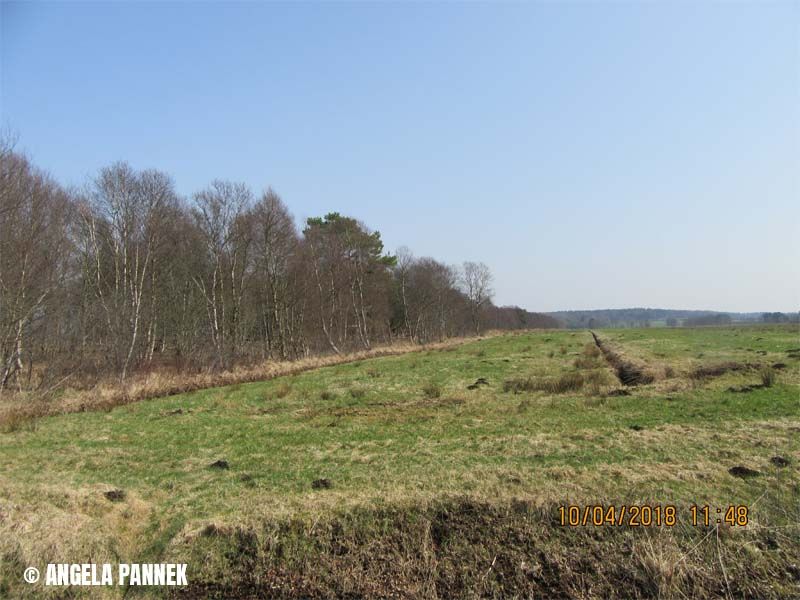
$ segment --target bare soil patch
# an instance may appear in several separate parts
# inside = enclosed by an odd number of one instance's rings
[[[743,478],[747,478],[759,476],[762,474],[758,471],[745,466],[739,465],[732,467],[727,471],[733,476]]]
[[[775,466],[781,468],[787,467],[791,464],[790,460],[784,457],[780,456],[773,456],[769,461]]]
[[[124,490],[120,489],[114,489],[105,492],[104,497],[108,500],[112,502],[120,502],[126,499],[126,494]]]

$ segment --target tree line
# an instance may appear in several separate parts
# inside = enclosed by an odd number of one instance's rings
[[[122,161],[101,169],[81,190],[67,190],[5,142],[0,153],[0,388],[43,385],[69,375],[96,376],[113,374],[124,380],[133,372],[160,367],[180,369],[229,368],[241,362],[272,359],[289,360],[324,352],[342,353],[400,340],[424,343],[481,332],[488,328],[557,327],[556,320],[514,307],[496,307],[492,302],[492,274],[484,263],[465,262],[459,269],[431,258],[416,258],[404,247],[394,254],[386,253],[380,234],[356,219],[334,212],[308,220],[299,228],[285,203],[271,188],[256,196],[245,184],[217,180],[188,198],[180,197],[169,174],[156,170],[137,170]]]
[[[762,314],[762,321],[765,323],[796,323],[800,322],[800,312],[796,313],[768,312]]]

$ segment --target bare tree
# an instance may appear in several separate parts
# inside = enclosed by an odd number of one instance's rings
[[[460,333],[460,315],[466,305],[466,301],[462,293],[457,289],[458,275],[455,269],[430,258],[422,258],[408,261],[405,276],[405,311],[400,305],[400,319],[404,319],[407,312],[411,339],[420,342],[425,342],[435,339],[441,340],[448,336]],[[395,278],[399,277],[396,269]]]
[[[491,289],[492,275],[487,265],[483,263],[465,262],[463,266],[462,281],[463,290],[469,302],[471,319],[476,335],[480,333],[481,327],[481,317],[483,309],[490,304],[493,294],[493,290]]]
[[[55,291],[63,284],[64,267],[70,252],[67,230],[67,222],[70,205],[68,196],[59,186],[44,174],[34,169],[25,158],[11,151],[0,153],[0,362],[0,389],[5,388],[12,378],[16,378],[18,387],[22,387],[20,376],[24,367],[23,360],[31,333],[36,324],[47,319],[47,312]]]
[[[270,188],[262,196],[255,206],[252,214],[253,226],[255,261],[261,280],[261,293],[257,300],[261,306],[261,322],[265,338],[267,356],[271,356],[276,344],[282,360],[287,358],[294,324],[294,320],[291,316],[294,300],[291,287],[292,281],[290,274],[291,262],[298,249],[299,241],[293,218],[279,196]]]
[[[407,247],[403,246],[396,251],[396,264],[393,271],[396,283],[396,293],[398,297],[398,301],[401,319],[401,326],[406,337],[413,341],[414,339],[413,330],[410,322],[408,292],[410,273],[414,263],[414,259],[413,255]]]
[[[252,241],[252,232],[248,225],[246,215],[252,202],[252,194],[245,185],[215,180],[210,187],[194,195],[196,207],[194,211],[195,219],[205,244],[209,267],[204,272],[195,274],[194,281],[205,298],[212,343],[215,348],[218,368],[228,366],[235,359],[238,348],[240,320],[244,288],[248,273],[249,252]]]
[[[153,291],[155,253],[163,237],[168,210],[177,201],[172,182],[168,175],[152,170],[137,172],[126,163],[117,163],[102,170],[89,191],[89,202],[83,204],[81,211],[84,238],[85,272],[102,309],[107,327],[107,340],[111,346],[121,379],[125,379],[135,355],[142,328],[142,316],[147,299],[146,294]]]

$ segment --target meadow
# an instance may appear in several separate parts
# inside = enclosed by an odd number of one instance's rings
[[[489,337],[462,345],[340,364],[262,381],[201,390],[92,411],[42,417],[0,434],[0,597],[387,597],[786,598],[800,596],[800,337],[796,326],[742,327],[597,330],[600,348],[589,331],[544,330]],[[187,562],[190,586],[184,590],[47,588],[22,582],[23,568],[53,562]],[[563,526],[559,506],[675,505],[678,522],[673,526]],[[748,525],[716,523],[715,509],[747,505]],[[711,523],[691,523],[691,505],[711,506]],[[631,385],[620,381],[620,365],[640,375]]]

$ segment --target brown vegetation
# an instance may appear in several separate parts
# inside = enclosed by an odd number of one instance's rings
[[[96,386],[80,390],[69,389],[61,391],[57,396],[51,395],[43,397],[25,393],[11,393],[0,406],[0,431],[12,431],[28,428],[35,428],[35,419],[49,415],[97,410],[109,410],[114,407],[151,398],[168,396],[196,390],[271,379],[286,375],[292,375],[318,368],[378,357],[433,350],[441,350],[468,342],[470,338],[455,338],[444,342],[422,345],[408,343],[377,347],[370,350],[341,355],[329,355],[291,361],[274,361],[248,367],[240,367],[225,371],[207,371],[191,374],[162,371],[133,376],[122,384],[115,378],[110,378]],[[283,398],[291,392],[291,386],[284,382],[275,392],[276,397]]]
[[[690,377],[694,379],[699,379],[717,377],[729,372],[737,372],[759,368],[759,365],[751,363],[744,363],[730,361],[709,365],[704,365],[691,370]]]
[[[422,391],[426,398],[431,399],[435,399],[440,397],[442,393],[442,389],[441,386],[433,382],[431,382],[423,386]]]
[[[769,366],[762,366],[759,372],[763,387],[772,387],[775,383],[777,379],[777,374],[774,368]]]
[[[516,394],[523,392],[541,391],[556,394],[560,394],[581,389],[586,381],[583,375],[577,372],[571,372],[556,378],[544,378],[536,379],[531,377],[520,379],[509,379],[504,382],[503,387],[503,392],[513,392]]]

